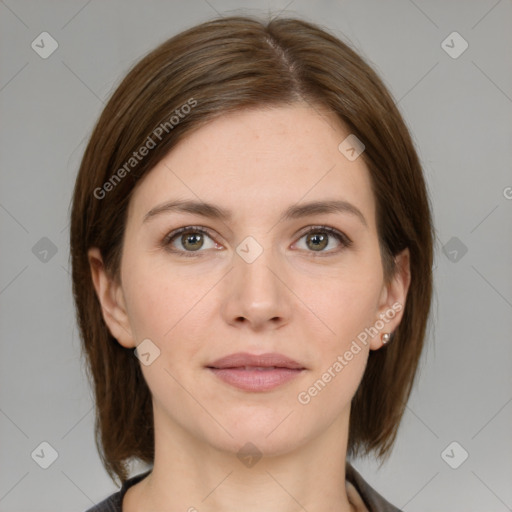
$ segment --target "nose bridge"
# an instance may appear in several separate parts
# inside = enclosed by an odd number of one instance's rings
[[[236,255],[234,261],[236,275],[244,292],[245,290],[250,301],[263,304],[268,303],[275,297],[277,290],[276,275],[270,270],[279,265],[275,250],[270,245],[270,237],[266,238],[267,243],[265,249],[253,236],[249,236],[240,243],[236,249]]]
[[[270,321],[283,323],[288,317],[290,298],[284,285],[278,277],[283,268],[279,258],[278,251],[269,246],[264,248],[262,243],[258,242],[255,237],[248,236],[236,248],[236,253],[233,257],[233,269],[230,273],[229,292],[226,297],[227,303],[226,311],[229,322],[244,320],[256,327]],[[268,243],[272,237],[266,237]]]

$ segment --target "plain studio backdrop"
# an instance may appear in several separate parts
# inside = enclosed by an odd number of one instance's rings
[[[237,1],[216,0],[166,1],[103,1],[97,0],[49,1],[1,0],[0,5],[0,113],[1,151],[0,210],[1,235],[0,296],[1,336],[0,379],[0,512],[82,511],[117,490],[102,467],[93,439],[93,399],[80,358],[78,332],[74,317],[69,270],[68,211],[73,185],[88,136],[108,97],[131,66],[147,52],[179,31],[218,15],[278,13],[300,17],[323,26],[354,47],[377,70],[392,93],[412,133],[423,164],[432,201],[436,229],[435,294],[430,330],[418,377],[392,455],[379,471],[376,461],[356,460],[354,464],[372,486],[405,512],[503,512],[512,509],[512,275],[512,62],[512,4],[510,0],[452,1],[407,0]],[[132,475],[146,468],[134,464]]]

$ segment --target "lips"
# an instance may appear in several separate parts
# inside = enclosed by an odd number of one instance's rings
[[[246,353],[235,353],[219,359],[211,363],[206,366],[211,372],[226,383],[237,388],[247,391],[258,392],[271,390],[288,382],[302,373],[306,368],[301,364],[296,361],[278,353],[267,353],[258,355]]]
[[[208,365],[208,367],[217,369],[234,368],[249,368],[247,367],[264,369],[277,368],[304,369],[304,367],[299,363],[279,353],[266,353],[258,355],[240,352],[229,355],[219,359]]]

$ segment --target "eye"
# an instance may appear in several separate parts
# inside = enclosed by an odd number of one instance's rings
[[[208,230],[199,226],[186,226],[173,231],[165,236],[161,244],[167,251],[185,256],[196,256],[203,252],[202,249],[214,249],[218,250],[222,248],[213,239]],[[316,253],[337,253],[344,248],[350,247],[353,242],[344,234],[333,228],[326,226],[313,226],[301,235],[299,241],[305,238],[306,251]],[[331,245],[330,239],[333,238],[337,241],[338,249],[323,250]],[[212,241],[209,245],[205,242]]]
[[[186,256],[195,256],[195,253],[202,252],[201,249],[218,249],[219,247],[213,240],[208,232],[203,228],[196,226],[188,226],[175,230],[167,235],[162,242],[162,246],[171,252]],[[213,242],[209,247],[206,243],[206,238]]]
[[[309,252],[324,253],[336,253],[343,249],[352,245],[352,241],[344,234],[333,228],[326,226],[315,226],[310,228],[301,236],[300,240],[305,239],[306,250]],[[323,250],[330,245],[330,238],[334,238],[338,243],[338,249],[328,250]]]

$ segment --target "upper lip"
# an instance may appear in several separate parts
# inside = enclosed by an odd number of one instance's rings
[[[302,365],[296,361],[280,353],[273,353],[253,354],[241,352],[237,353],[234,353],[216,360],[208,365],[206,367],[219,369],[243,367],[274,367],[296,369],[305,369]]]

